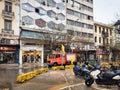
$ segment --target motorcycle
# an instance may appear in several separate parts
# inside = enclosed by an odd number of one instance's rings
[[[94,82],[95,80],[96,84],[101,85],[118,85],[116,86],[120,87],[120,70],[109,71],[103,72],[103,70],[101,70],[97,69],[97,70],[92,71],[89,76],[89,77],[85,79],[85,82],[86,86],[91,86]]]
[[[88,77],[90,73],[90,72],[87,68],[86,70],[86,65],[84,63],[81,68],[78,66],[77,67],[77,62],[74,62],[73,73],[74,71],[75,76],[81,77],[82,76],[84,78]]]

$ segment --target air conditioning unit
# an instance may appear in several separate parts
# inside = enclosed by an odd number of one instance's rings
[[[65,2],[65,0],[61,0],[64,2]]]
[[[22,21],[22,25],[25,25],[25,23],[26,22]]]

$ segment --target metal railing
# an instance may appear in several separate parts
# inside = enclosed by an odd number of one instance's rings
[[[2,9],[2,14],[3,16],[13,18],[14,16],[14,12],[10,12],[3,10]]]
[[[4,34],[14,34],[14,30],[12,30],[2,29],[1,33]]]

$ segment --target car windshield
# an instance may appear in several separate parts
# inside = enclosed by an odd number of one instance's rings
[[[54,54],[50,54],[49,57],[50,58],[54,58]]]

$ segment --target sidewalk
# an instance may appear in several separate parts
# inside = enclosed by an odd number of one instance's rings
[[[20,66],[19,64],[0,64],[0,69],[19,69],[20,68],[25,69],[29,68],[27,69],[32,68],[39,68],[46,67],[45,63],[44,65],[41,65],[41,63],[34,63],[36,64],[32,63],[25,63]]]

